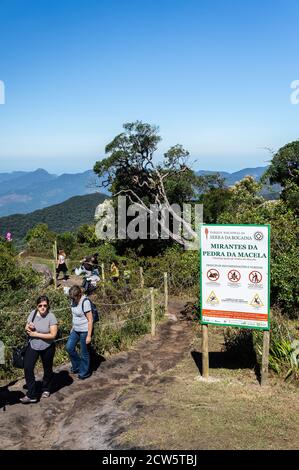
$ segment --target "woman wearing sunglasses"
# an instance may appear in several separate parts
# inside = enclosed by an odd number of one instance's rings
[[[26,351],[24,359],[24,366],[25,378],[28,391],[26,396],[20,399],[23,404],[34,403],[38,401],[34,371],[35,364],[40,356],[43,365],[44,373],[42,384],[42,398],[48,398],[50,395],[50,386],[53,373],[53,362],[55,351],[55,347],[54,340],[57,334],[57,320],[55,316],[50,310],[49,300],[47,296],[40,296],[36,301],[37,308],[30,313],[27,319],[25,330],[29,337],[29,344]]]

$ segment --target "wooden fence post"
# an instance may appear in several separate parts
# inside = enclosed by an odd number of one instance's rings
[[[155,331],[156,327],[155,322],[155,304],[154,293],[154,289],[152,286],[150,289],[151,307],[151,335],[152,337],[155,336]]]
[[[167,272],[164,272],[164,287],[165,305],[165,316],[169,315],[168,314],[168,276]]]
[[[105,280],[105,268],[104,263],[101,263],[101,269],[102,281],[104,284]]]
[[[56,290],[57,286],[56,275],[57,255],[57,242],[56,239],[53,245],[53,273],[54,287]]]
[[[208,325],[203,324],[202,327],[202,374],[203,378],[208,378],[209,376],[209,358],[208,337]]]
[[[263,347],[262,360],[261,381],[261,386],[263,386],[267,384],[268,376],[268,370],[269,356],[270,336],[270,331],[266,330],[264,331],[263,332]]]
[[[144,288],[144,282],[143,269],[144,268],[140,267],[140,288]]]

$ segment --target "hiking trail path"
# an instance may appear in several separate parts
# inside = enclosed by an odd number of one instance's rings
[[[130,350],[113,355],[103,362],[88,380],[81,381],[75,376],[69,374],[69,364],[55,369],[55,374],[53,386],[55,391],[48,399],[42,399],[36,404],[22,405],[18,400],[26,391],[22,389],[25,380],[20,380],[8,388],[6,411],[0,408],[0,417],[1,449],[115,449],[115,439],[123,430],[123,424],[127,418],[131,418],[138,409],[138,401],[127,411],[121,410],[121,393],[131,384],[147,385],[154,383],[160,373],[173,368],[183,358],[190,354],[190,347],[194,334],[190,322],[179,315],[186,302],[170,299],[168,319],[159,324],[155,338],[148,334],[138,340]],[[37,380],[42,378],[37,374]]]

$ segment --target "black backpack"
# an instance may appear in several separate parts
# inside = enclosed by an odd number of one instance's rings
[[[84,313],[83,307],[86,300],[90,300],[89,301],[91,305],[91,310],[93,319],[93,323],[95,323],[99,321],[99,314],[96,305],[89,299],[85,298],[82,303],[82,309]]]

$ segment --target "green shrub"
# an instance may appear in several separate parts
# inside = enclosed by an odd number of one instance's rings
[[[271,322],[270,340],[269,361],[269,366],[273,371],[282,376],[285,380],[290,378],[292,380],[299,381],[299,365],[297,360],[294,360],[294,354],[298,341],[298,332],[296,335],[295,323],[284,318],[278,310],[275,310],[272,315]],[[253,336],[254,345],[259,363],[261,364],[263,344],[263,337],[261,332],[254,331]]]
[[[74,234],[70,232],[65,232],[63,233],[58,233],[56,238],[57,242],[57,249],[60,250],[64,250],[68,256],[74,248],[76,244],[76,238]]]
[[[298,358],[299,348],[298,334],[296,331],[294,322],[285,318],[278,310],[272,312],[270,336],[269,361],[269,368],[286,380],[290,379],[295,381],[299,381],[299,367]],[[241,364],[250,364],[253,368],[256,362],[261,367],[262,362],[263,340],[263,333],[257,330],[227,327],[224,334],[226,351],[232,353]]]
[[[29,290],[36,286],[38,286],[41,281],[41,277],[29,266],[23,266],[19,260],[11,245],[0,240],[0,270],[1,274],[0,279],[0,308],[11,303],[15,304],[27,297]]]
[[[226,212],[221,215],[218,221],[222,223],[255,224],[270,224],[271,228],[271,304],[277,306],[291,318],[298,318],[299,312],[299,285],[298,281],[299,273],[299,221],[294,212],[282,200],[276,201],[263,201],[260,196],[254,196],[253,188],[246,192],[241,180],[237,189],[231,191],[236,193],[231,199],[231,205]],[[247,177],[245,187],[247,187],[249,179]]]
[[[56,238],[55,233],[50,231],[47,224],[42,223],[37,225],[28,231],[26,237],[27,246],[27,250],[31,253],[37,255],[41,255],[51,257],[53,257],[53,244]]]
[[[184,251],[179,247],[174,246],[166,250],[163,256],[151,257],[138,260],[144,265],[144,274],[146,286],[152,286],[157,288],[164,285],[164,272],[168,272],[169,286],[169,291],[173,294],[178,294],[182,296],[198,296],[199,286],[199,256],[197,251]]]

